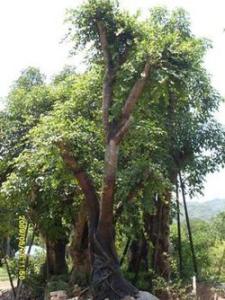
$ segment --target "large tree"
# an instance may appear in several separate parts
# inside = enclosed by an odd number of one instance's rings
[[[100,0],[89,0],[78,9],[69,11],[68,18],[70,25],[69,36],[74,43],[75,52],[87,50],[87,68],[84,74],[74,75],[73,69],[65,69],[50,85],[44,86],[38,74],[34,76],[32,68],[28,75],[34,85],[24,80],[19,80],[12,95],[9,109],[12,113],[14,122],[20,121],[23,132],[18,140],[20,148],[16,153],[13,146],[11,158],[18,157],[12,161],[13,172],[3,186],[3,193],[20,196],[23,211],[33,212],[34,221],[44,233],[52,229],[52,237],[59,241],[61,230],[66,229],[65,220],[72,212],[76,221],[73,245],[74,263],[82,271],[81,257],[76,256],[79,249],[86,249],[88,232],[91,269],[91,289],[95,299],[121,299],[127,295],[136,295],[139,291],[123,277],[115,245],[116,232],[120,235],[132,234],[132,238],[141,236],[144,240],[140,247],[146,248],[146,240],[151,241],[154,248],[152,264],[157,274],[169,279],[170,272],[167,253],[169,244],[169,223],[173,190],[178,172],[184,171],[191,188],[198,187],[207,172],[215,169],[216,165],[222,161],[221,141],[224,135],[217,124],[213,125],[212,113],[220,99],[211,87],[210,81],[201,66],[204,54],[209,44],[204,40],[196,38],[191,32],[189,21],[183,10],[176,10],[170,13],[162,8],[153,9],[145,20],[138,15],[132,16],[120,10],[116,1]],[[134,256],[130,263],[138,273],[139,256],[136,261]],[[30,195],[34,196],[35,201],[30,203]],[[201,172],[196,172],[196,166],[200,166]],[[88,214],[88,231],[85,224]],[[78,206],[78,210],[73,210],[73,205]],[[59,235],[54,232],[60,227]]]
[[[158,75],[158,84],[162,86],[163,82],[160,82],[160,70],[172,72],[175,78],[177,70],[184,75],[201,63],[202,54],[206,46],[204,41],[194,38],[182,17],[184,12],[180,11],[168,16],[165,23],[163,19],[164,10],[156,9],[147,20],[143,21],[136,16],[131,16],[126,12],[121,12],[117,3],[113,1],[95,1],[89,1],[78,9],[70,11],[69,20],[72,24],[70,34],[75,43],[75,51],[80,47],[89,46],[89,61],[98,61],[104,70],[102,94],[102,125],[104,137],[104,149],[105,154],[104,169],[102,176],[102,189],[100,197],[96,191],[94,185],[87,173],[80,163],[79,157],[68,151],[66,143],[62,142],[58,143],[64,160],[68,167],[72,170],[84,193],[88,210],[89,224],[89,233],[92,269],[92,286],[95,299],[103,299],[107,297],[111,299],[120,299],[127,295],[134,295],[138,292],[131,284],[124,279],[120,271],[118,258],[116,254],[114,236],[113,209],[120,149],[131,126],[135,107],[141,102],[145,103],[149,96],[149,92],[154,87],[153,83]]]

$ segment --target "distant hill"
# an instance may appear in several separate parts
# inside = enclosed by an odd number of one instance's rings
[[[219,213],[223,211],[225,211],[225,199],[215,199],[208,201],[204,202],[190,201],[187,203],[189,215],[190,218],[193,219],[209,220],[213,217],[214,217]],[[182,219],[184,219],[184,214],[182,211],[183,217],[182,215]]]

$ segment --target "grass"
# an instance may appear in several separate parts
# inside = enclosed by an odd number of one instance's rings
[[[7,281],[8,279],[8,275],[6,269],[1,267],[0,270],[0,281]]]

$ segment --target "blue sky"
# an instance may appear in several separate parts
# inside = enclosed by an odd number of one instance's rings
[[[69,58],[68,54],[69,50],[69,45],[60,43],[66,31],[63,24],[65,8],[74,7],[84,1],[81,0],[6,0],[0,2],[0,37],[1,41],[0,56],[0,98],[4,98],[7,94],[10,86],[15,79],[19,76],[21,70],[29,66],[35,66],[40,68],[49,78],[55,73],[61,70],[65,64],[80,65],[80,59],[74,57]],[[138,9],[142,10],[143,14],[146,14],[149,8],[155,5],[166,5],[168,8],[181,7],[185,8],[189,13],[191,18],[193,32],[197,35],[211,39],[213,43],[213,49],[209,51],[205,59],[205,65],[212,77],[213,84],[221,94],[225,96],[225,34],[224,30],[225,26],[225,1],[219,0],[210,1],[198,0],[142,0],[138,1],[126,0],[120,0],[121,6],[133,12]],[[225,199],[225,170],[208,176],[205,191],[205,196],[200,200],[208,200],[217,197]],[[225,105],[222,105],[216,116],[218,120],[225,124]]]

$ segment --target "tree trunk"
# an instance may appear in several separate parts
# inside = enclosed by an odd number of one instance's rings
[[[144,218],[146,231],[153,246],[152,255],[152,263],[151,261],[152,268],[157,275],[163,277],[168,282],[170,278],[170,267],[168,258],[169,246],[169,223],[170,209],[171,193],[169,192],[164,195],[164,200],[158,197],[155,202],[155,213],[150,215],[151,214],[145,214]]]
[[[176,182],[176,196],[177,220],[177,225],[178,241],[177,245],[179,261],[179,270],[180,278],[184,277],[183,276],[183,268],[182,251],[182,246],[181,233],[181,229],[180,212],[180,208],[179,195],[179,191],[178,182]]]
[[[47,260],[47,273],[49,278],[53,275],[58,275],[67,273],[67,266],[65,256],[66,243],[66,239],[61,238],[61,239],[50,240],[48,237],[46,240]]]
[[[9,257],[11,257],[11,245],[10,244],[11,240],[9,236],[8,236],[6,240],[6,255]]]
[[[69,252],[72,259],[73,266],[70,280],[72,284],[77,284],[80,286],[87,286],[89,282],[89,276],[91,269],[89,253],[88,244],[88,227],[87,218],[86,207],[83,202],[81,206],[79,213],[76,217],[76,220],[73,231],[72,240],[69,248]]]
[[[115,139],[110,139],[107,144],[105,156],[105,169],[103,181],[103,189],[100,204],[100,209],[99,220],[94,240],[94,256],[92,276],[93,295],[95,300],[102,300],[106,298],[113,300],[119,300],[129,295],[134,297],[138,292],[138,290],[124,278],[120,270],[120,265],[117,253],[116,252],[114,236],[113,208],[113,204],[117,167],[118,155],[119,147]]]
[[[150,74],[151,67],[147,56],[143,70],[131,89],[126,99],[118,121],[110,122],[110,110],[113,102],[114,90],[114,84],[116,80],[117,70],[126,60],[118,60],[114,66],[113,57],[108,42],[107,30],[102,21],[98,20],[96,23],[105,64],[105,76],[103,86],[103,102],[102,106],[103,110],[103,123],[105,134],[105,157],[102,193],[100,201],[95,188],[90,178],[85,171],[79,165],[79,158],[75,158],[72,152],[65,147],[66,145],[62,142],[57,143],[65,163],[73,173],[84,194],[88,211],[89,229],[89,245],[91,257],[92,273],[92,285],[93,295],[95,300],[102,300],[106,298],[114,300],[121,299],[127,295],[135,296],[139,291],[125,280],[121,274],[119,260],[115,248],[113,214],[113,205],[117,170],[119,146],[128,131],[133,111],[142,94]]]
[[[166,282],[169,282],[170,278],[170,273],[169,250],[169,240],[170,212],[171,192],[166,192],[163,197],[156,197],[155,202],[155,213],[151,214],[145,214],[144,219],[145,229],[152,244],[151,255],[151,265],[155,275],[159,276],[165,279]],[[162,291],[156,291],[156,295],[161,299],[171,299],[169,290],[166,289]],[[153,282],[151,279],[151,287],[153,286]]]
[[[147,242],[144,236],[144,235],[138,240],[136,240],[132,241],[129,251],[129,262],[128,271],[133,273],[134,274],[134,278],[133,283],[136,283],[138,279],[139,272],[142,271],[148,271],[148,247]]]

